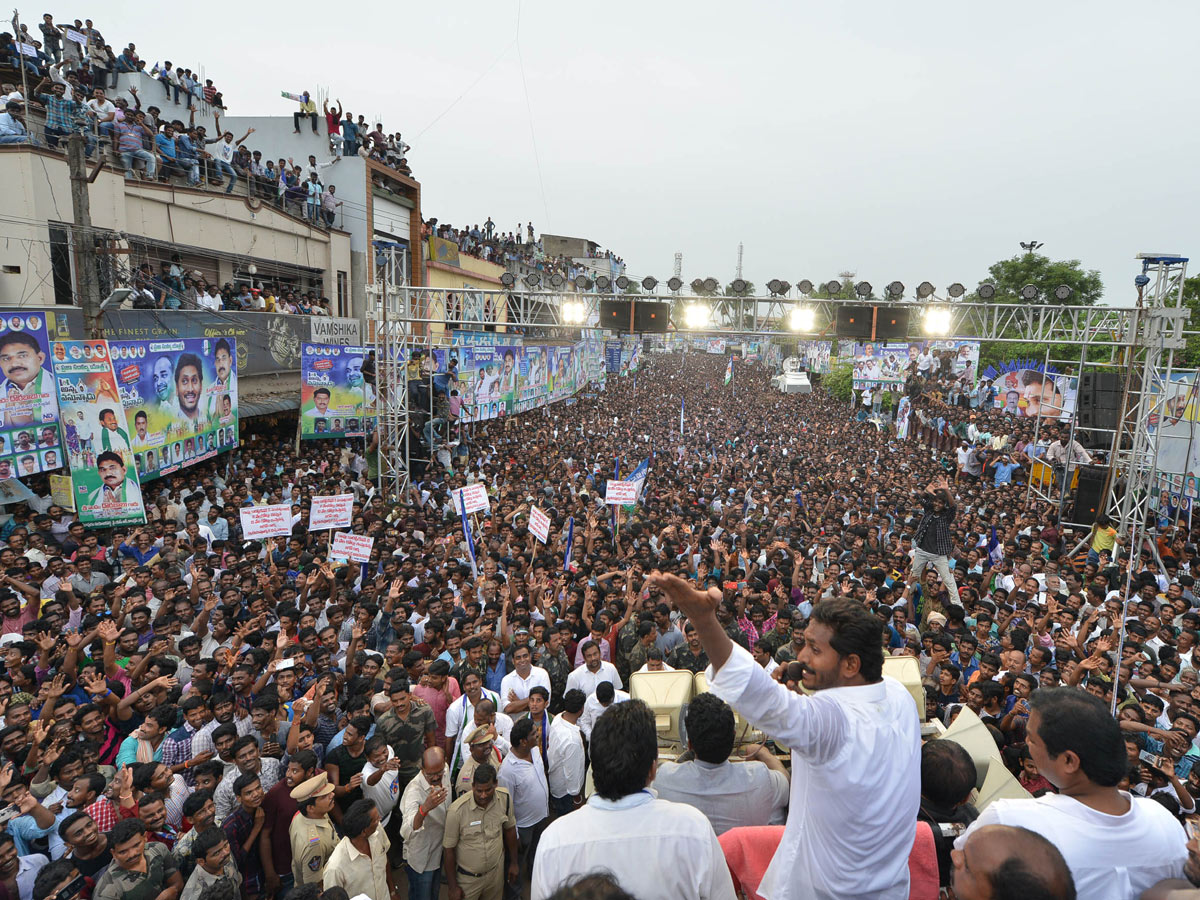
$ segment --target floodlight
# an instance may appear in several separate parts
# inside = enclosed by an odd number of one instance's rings
[[[549,278],[550,285],[556,289],[561,288],[565,281],[562,275],[558,273],[554,273]]]
[[[593,284],[590,278],[586,274],[581,274],[575,278],[575,287],[579,290],[585,291],[590,290]]]
[[[905,289],[903,282],[896,280],[887,285],[887,293],[894,298],[899,298],[903,296]]]
[[[706,305],[699,303],[695,303],[688,306],[685,311],[685,326],[691,329],[697,329],[703,327],[708,323],[710,312]]]
[[[562,305],[562,318],[565,323],[570,324],[574,324],[583,323],[585,316],[585,308],[583,303],[580,301],[567,300]]]
[[[598,290],[603,291],[607,291],[610,289],[612,282],[609,276],[601,275],[596,278],[595,283]]]
[[[802,294],[807,295],[811,293],[813,289],[813,283],[808,279],[803,279],[796,284],[798,292]]]
[[[840,293],[842,286],[840,282],[836,279],[829,282],[824,286],[826,290],[831,296]]]
[[[943,336],[949,333],[951,328],[951,314],[948,308],[940,306],[931,306],[926,309],[923,321],[925,334]]]
[[[1027,301],[1031,301],[1037,298],[1039,294],[1038,288],[1032,284],[1027,284],[1020,290],[1020,296]]]
[[[995,285],[988,283],[980,285],[977,291],[978,297],[983,300],[990,300],[995,296],[996,290]]]
[[[656,288],[658,281],[652,276],[647,276],[642,279],[641,285],[646,292],[651,292]]]
[[[703,280],[696,278],[689,284],[694,293],[701,293],[704,289],[704,284]]]
[[[791,288],[790,283],[785,280],[780,282],[780,287],[779,294],[786,294]]]
[[[918,285],[916,292],[918,299],[924,299],[933,294],[935,288],[930,282],[924,281]]]
[[[668,287],[670,291],[675,292],[680,291],[683,285],[682,279],[676,276],[672,276],[667,282]]]
[[[109,307],[110,305],[115,304],[119,307],[124,301],[134,295],[134,290],[126,288],[116,288],[101,302],[100,309],[103,310]]]
[[[861,297],[869,297],[872,292],[872,287],[870,283],[865,281],[861,281],[855,287],[855,292]]]
[[[796,306],[791,311],[789,318],[789,329],[796,332],[810,332],[814,330],[815,318],[814,310],[810,307],[802,306]]]
[[[965,287],[960,283],[955,282],[946,290],[949,296],[956,299],[962,297],[965,293]]]
[[[1066,300],[1072,295],[1072,288],[1068,285],[1062,284],[1055,288],[1054,292],[1055,298],[1062,302]]]
[[[540,274],[536,271],[532,271],[525,276],[526,283],[531,287],[536,287],[540,284],[541,278]]]
[[[501,275],[500,280],[503,285],[507,287],[511,287],[515,283],[516,279],[515,275],[511,272],[506,271]]]
[[[620,275],[615,281],[617,288],[623,291],[627,289],[631,283],[629,278],[624,275]]]
[[[782,282],[778,279],[772,279],[767,284],[768,291],[773,295],[781,293],[781,288]]]
[[[747,282],[743,279],[737,278],[732,281],[730,286],[733,293],[739,295],[744,294],[747,289]]]
[[[703,283],[704,289],[710,293],[714,292],[719,288],[719,283],[714,277],[707,277]]]

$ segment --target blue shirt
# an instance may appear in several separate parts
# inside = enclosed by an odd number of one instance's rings
[[[502,653],[494,669],[490,663],[486,666],[485,679],[486,683],[484,687],[498,694],[500,692],[502,680],[507,673],[507,662],[505,657]]]
[[[1015,462],[1011,463],[997,462],[995,465],[995,478],[994,483],[997,485],[1006,484],[1011,482],[1011,477],[1013,472],[1021,467]]]

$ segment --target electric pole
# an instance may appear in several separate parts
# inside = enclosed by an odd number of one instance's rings
[[[98,340],[103,339],[103,330],[100,291],[98,280],[95,242],[91,224],[84,136],[75,130],[67,139],[67,160],[70,178],[73,219],[73,241],[77,280],[87,339]]]

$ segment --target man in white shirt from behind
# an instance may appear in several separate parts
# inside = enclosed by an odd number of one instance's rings
[[[535,845],[548,821],[549,813],[549,791],[546,773],[539,747],[539,734],[533,721],[527,717],[514,723],[511,734],[511,751],[504,759],[498,771],[498,782],[512,797],[519,841],[518,862],[523,872],[528,870],[528,859],[531,848]]]
[[[688,704],[685,722],[688,746],[696,758],[683,763],[662,763],[658,766],[653,787],[661,798],[694,806],[706,815],[718,836],[734,827],[784,824],[791,786],[784,764],[759,744],[747,749],[746,761],[730,761],[735,739],[735,722],[732,708],[713,693],[702,693]]]
[[[654,715],[642,701],[632,701],[615,705],[601,716],[592,735],[591,754],[595,792],[583,807],[554,821],[543,833],[534,861],[531,900],[545,900],[565,881],[604,869],[610,871],[624,891],[641,900],[733,900],[735,895],[729,871],[715,833],[705,816],[693,807],[657,798],[648,786],[653,781],[658,749]]]
[[[622,703],[631,699],[628,693],[615,689],[611,682],[601,682],[594,693],[587,697],[582,714],[579,720],[579,726],[583,736],[589,740],[596,722],[603,713],[614,704]]]
[[[709,656],[708,681],[712,692],[732,705],[744,718],[792,750],[792,780],[786,830],[756,893],[768,900],[829,900],[852,897],[862,900],[907,900],[909,893],[908,857],[912,847],[920,784],[920,729],[915,703],[900,682],[882,677],[883,656],[877,619],[862,605],[846,599],[824,600],[814,607],[798,660],[804,667],[802,682],[812,695],[796,693],[767,675],[746,650],[734,645],[715,615],[722,596],[717,588],[705,593],[675,575],[654,575],[651,579],[689,619]]]
[[[1133,900],[1162,879],[1182,878],[1188,857],[1186,832],[1165,808],[1152,799],[1134,797],[1116,787],[1127,771],[1126,751],[1119,725],[1099,699],[1076,688],[1039,689],[1031,699],[1026,742],[1034,764],[1060,792],[1033,799],[999,800],[988,806],[970,828],[954,842],[960,852],[974,832],[989,825],[1021,826],[1044,836],[1059,849],[1070,869],[1080,898],[1091,900]]]
[[[551,722],[547,749],[548,777],[551,810],[557,816],[566,815],[582,802],[586,760],[581,731],[578,723],[583,711],[586,698],[577,688],[566,692],[563,699],[564,708]]]

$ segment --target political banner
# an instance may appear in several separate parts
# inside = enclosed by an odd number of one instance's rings
[[[469,514],[490,508],[490,501],[484,484],[476,483],[452,492],[456,514],[462,515],[464,505],[465,512]]]
[[[374,388],[365,382],[362,369],[368,353],[364,347],[305,343],[302,348],[301,373],[301,439],[360,437],[366,433],[366,413],[376,405]]]
[[[373,545],[374,538],[370,536],[352,534],[347,532],[337,532],[334,536],[330,556],[335,559],[349,559],[350,561],[362,563],[369,562]]]
[[[535,506],[530,509],[529,524],[529,530],[541,543],[545,544],[548,539],[550,520],[548,515],[542,510]]]
[[[605,369],[607,374],[616,375],[620,374],[621,370],[622,347],[620,340],[607,340],[604,345],[605,363]]]
[[[210,459],[238,444],[237,342],[232,337],[110,342],[112,363],[129,427],[128,442],[134,454],[135,465],[142,480],[153,479]]]
[[[354,500],[354,494],[343,494],[330,496],[321,495],[312,497],[309,518],[309,531],[316,531],[350,527],[352,520],[352,508]]]
[[[59,409],[52,369],[52,357],[46,317],[43,313],[17,314],[0,315],[0,373],[4,374],[0,386],[0,477],[24,477],[61,468],[65,464],[59,426]]]
[[[981,377],[993,381],[993,387],[996,392],[994,406],[1005,414],[1020,417],[1045,417],[1050,419],[1069,420],[1075,409],[1077,389],[1077,377],[1059,374],[1053,367],[1046,369],[1044,362],[1033,360],[1010,360],[986,369]]]
[[[244,507],[239,510],[244,537],[248,540],[259,540],[282,535],[290,535],[293,527],[291,506],[287,504]]]
[[[637,503],[638,484],[631,481],[618,481],[609,479],[607,483],[605,498],[606,505],[625,505]]]
[[[707,339],[705,345],[706,352],[710,354],[721,355],[726,352],[726,339]]]
[[[84,525],[103,526],[144,523],[146,519],[142,495],[125,413],[116,383],[109,344],[105,341],[63,341],[53,345],[55,381],[59,407],[64,420],[70,424],[66,449],[72,477],[72,491],[79,519]]]
[[[804,361],[808,371],[817,374],[827,374],[831,371],[832,341],[800,341],[797,348],[797,353]],[[771,363],[771,354],[768,354],[768,363]]]
[[[1162,398],[1158,405],[1162,412],[1151,414],[1148,426],[1151,432],[1157,432],[1159,436],[1156,466],[1159,471],[1182,477],[1186,475],[1188,487],[1194,486],[1196,474],[1200,472],[1200,442],[1197,438],[1197,421],[1200,416],[1200,403],[1198,397],[1200,382],[1195,371],[1173,371],[1168,382],[1159,372],[1153,383],[1154,393]]]
[[[69,475],[50,474],[49,478],[52,503],[71,511],[75,511],[75,504],[71,486],[71,480]]]

